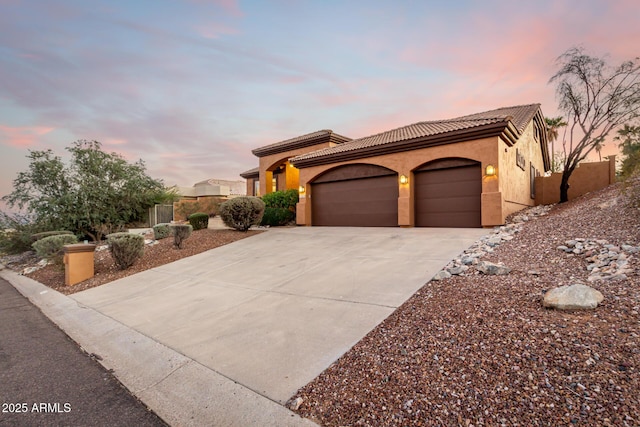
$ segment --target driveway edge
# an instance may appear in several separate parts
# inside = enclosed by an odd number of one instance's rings
[[[88,353],[94,355],[104,367],[112,371],[119,381],[160,417],[171,425],[190,426],[208,425],[231,426],[318,426],[312,421],[302,418],[280,405],[225,377],[185,356],[58,292],[26,277],[6,269],[0,271],[0,276],[10,283]]]

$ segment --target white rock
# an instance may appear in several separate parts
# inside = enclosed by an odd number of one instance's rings
[[[481,272],[488,275],[505,275],[507,274],[512,270],[504,265],[492,263],[488,261],[481,261],[476,265],[476,269]]]
[[[451,273],[445,270],[441,270],[431,279],[437,281],[438,281],[446,279],[451,277]]]
[[[583,284],[573,284],[568,286],[563,286],[552,289],[545,293],[542,302],[543,306],[549,308],[554,308],[562,310],[589,309],[597,308],[599,303],[603,301],[604,297],[599,291]]]

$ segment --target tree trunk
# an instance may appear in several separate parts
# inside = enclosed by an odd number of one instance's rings
[[[572,171],[569,171],[565,170],[563,172],[560,187],[560,203],[563,203],[568,201],[568,199],[569,179]]]

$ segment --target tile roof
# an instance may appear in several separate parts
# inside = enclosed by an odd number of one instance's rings
[[[527,124],[531,121],[539,109],[541,104],[530,104],[520,106],[506,107],[447,120],[429,121],[420,122],[377,134],[353,140],[340,145],[315,151],[294,157],[291,162],[308,160],[371,148],[419,138],[426,138],[458,131],[463,131],[475,128],[479,128],[503,123],[506,127],[510,121],[517,131],[518,135],[522,133]]]
[[[352,139],[335,133],[329,129],[325,129],[282,141],[271,144],[252,150],[252,153],[257,156],[265,154],[270,154],[276,152],[281,152],[296,148],[313,145],[317,139],[317,143],[324,142],[320,140],[329,138],[333,142],[339,144],[349,141]]]
[[[259,167],[257,167],[252,169],[251,169],[244,172],[240,173],[240,176],[245,178],[257,175],[259,174]]]

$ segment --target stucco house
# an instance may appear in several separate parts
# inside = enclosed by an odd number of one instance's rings
[[[535,205],[535,178],[550,169],[545,122],[539,103],[493,110],[451,119],[421,122],[354,140],[327,130],[320,131],[265,146],[252,151],[259,159],[259,167],[240,174],[247,180],[247,195],[258,195],[284,189],[299,188],[300,201],[297,207],[297,224],[303,225],[348,226],[488,227],[504,224],[506,216],[525,207]]]

